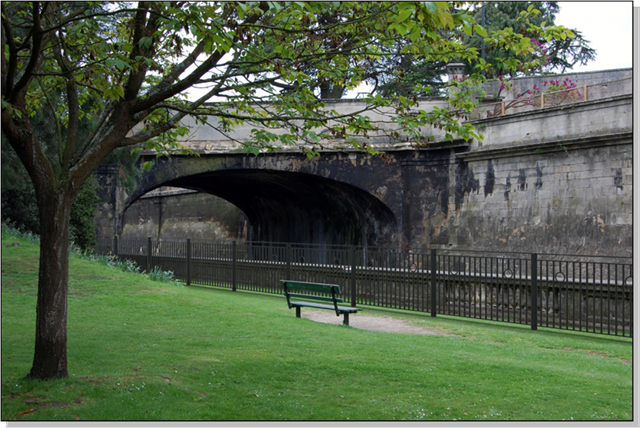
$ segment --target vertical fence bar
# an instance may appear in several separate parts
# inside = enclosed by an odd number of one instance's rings
[[[634,338],[634,303],[633,277],[632,279],[633,271],[633,266],[629,266],[629,275],[623,282],[623,286],[628,286],[629,294],[629,300],[628,315],[625,316],[625,310],[626,308],[623,304],[622,311],[622,319],[625,320],[628,316],[629,320],[629,324],[628,329],[629,337]],[[623,288],[623,299],[625,298],[627,289]],[[626,322],[623,321],[623,329],[622,334],[624,335],[625,328]],[[626,281],[630,278],[631,280],[630,282]]]
[[[188,287],[191,283],[191,260],[192,256],[191,251],[191,243],[190,239],[187,239],[186,246],[186,284]]]
[[[531,253],[531,301],[532,299],[531,308],[531,330],[537,330],[537,313],[538,309],[537,298],[537,278],[538,274],[537,263],[537,253]]]
[[[148,238],[147,245],[147,263],[146,272],[149,273],[151,272],[152,256],[152,243],[150,235]]]
[[[112,250],[113,255],[117,257],[118,255],[118,236],[116,235],[114,235],[113,244],[113,252]]]
[[[285,252],[286,252],[285,256],[286,260],[286,278],[287,280],[291,280],[291,267],[292,251],[291,244],[287,242]]]
[[[351,247],[351,269],[350,284],[351,306],[354,307],[356,306],[356,250],[354,244]]]
[[[437,308],[436,295],[436,291],[437,287],[436,282],[436,271],[437,267],[436,258],[436,250],[432,249],[430,253],[430,269],[431,291],[431,317],[436,317]]]
[[[232,291],[237,291],[237,241],[233,240],[235,241],[232,241]]]

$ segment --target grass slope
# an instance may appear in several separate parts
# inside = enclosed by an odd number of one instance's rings
[[[415,324],[435,328],[458,336],[430,336],[373,332],[297,319],[281,297],[198,287],[175,287],[74,257],[70,261],[68,324],[69,378],[43,382],[24,379],[32,363],[37,279],[38,243],[2,235],[2,420],[476,420],[632,420],[632,340],[544,330],[535,332],[523,327],[366,309],[366,313],[401,317]]]

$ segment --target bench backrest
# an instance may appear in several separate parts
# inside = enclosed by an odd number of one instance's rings
[[[340,293],[340,288],[338,285],[328,284],[323,284],[285,280],[281,280],[280,283],[283,288],[285,296],[287,300],[287,304],[291,309],[291,302],[290,298],[294,297],[311,300],[332,302],[337,314],[339,314],[337,305],[344,300],[336,296]],[[307,294],[292,293],[296,290],[302,290],[329,294],[331,296],[319,296]]]
[[[340,289],[339,285],[314,283],[293,281],[285,280],[280,280],[281,285],[286,292],[290,290],[303,290],[326,293],[331,294],[340,294]]]

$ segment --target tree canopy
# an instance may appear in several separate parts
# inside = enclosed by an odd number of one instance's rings
[[[386,70],[385,60],[394,50],[435,62],[466,61],[485,71],[491,65],[478,58],[478,49],[468,43],[467,38],[478,34],[490,46],[513,53],[508,69],[541,67],[541,49],[533,40],[571,38],[572,32],[562,27],[529,24],[526,36],[507,28],[487,33],[464,3],[432,2],[165,2],[2,2],[2,132],[24,166],[34,186],[40,217],[41,242],[34,360],[29,376],[42,379],[67,376],[66,331],[70,208],[90,174],[115,149],[152,149],[161,154],[184,150],[176,139],[189,131],[179,121],[189,115],[204,121],[212,115],[218,118],[218,131],[225,133],[242,123],[254,126],[253,139],[245,145],[245,152],[255,154],[304,141],[316,143],[323,138],[338,138],[358,149],[370,150],[358,137],[373,129],[365,110],[393,105],[397,114],[396,121],[404,131],[415,136],[419,126],[436,126],[447,131],[446,138],[480,138],[471,125],[459,122],[455,113],[447,109],[420,110],[418,99],[410,94],[384,99],[380,94],[367,96],[364,110],[344,115],[326,106],[322,94],[352,89]],[[55,126],[45,145],[37,129],[36,112],[48,111]],[[456,108],[473,108],[461,90],[450,100]],[[537,13],[531,7],[518,17],[525,24]],[[187,91],[197,87],[200,98],[189,101]]]
[[[484,47],[484,57],[489,66],[485,70],[485,78],[501,78],[505,79],[526,74],[546,72],[564,72],[577,64],[585,64],[595,59],[595,50],[589,46],[589,41],[585,40],[580,31],[572,29],[563,36],[550,38],[548,33],[540,32],[541,28],[555,25],[556,14],[561,10],[558,2],[520,1],[522,2],[484,2],[471,5],[456,5],[460,8],[466,8],[476,21],[481,23],[484,15],[484,28],[487,35],[511,28],[513,32],[528,37],[539,49],[524,55],[515,53],[512,49],[505,49],[486,39],[486,35],[477,33],[464,35],[465,42],[479,51],[482,57],[483,41],[487,40]],[[446,74],[446,61],[434,61],[419,55],[400,54],[401,42],[399,42],[395,54],[388,59],[390,73],[383,73],[378,77],[379,83],[377,91],[384,96],[411,93],[416,83],[420,83],[425,89],[422,95],[442,95],[447,83],[443,78]],[[460,62],[465,64],[465,74],[472,74],[477,72],[475,59],[460,58]],[[544,61],[530,69],[523,64],[534,60],[536,55]],[[523,13],[527,14],[527,19],[522,19]]]

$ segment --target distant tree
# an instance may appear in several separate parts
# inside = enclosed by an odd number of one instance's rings
[[[554,26],[557,13],[561,10],[558,2],[503,1],[478,3],[469,11],[477,22],[481,22],[482,8],[484,6],[485,22],[484,27],[487,33],[499,37],[502,32],[510,28],[513,32],[529,38],[539,49],[527,53],[527,57],[512,50],[499,47],[487,39],[485,44],[486,78],[513,77],[534,72],[564,72],[579,64],[584,65],[595,59],[596,52],[578,30],[570,30],[574,37],[549,37],[540,28]],[[417,82],[425,89],[420,95],[425,96],[443,95],[446,84],[443,79],[446,74],[446,62],[429,60],[421,55],[401,54],[402,46],[399,41],[394,54],[388,61],[388,71],[379,75],[377,92],[384,96],[408,94]],[[471,35],[457,35],[465,38],[465,43],[481,52],[484,36],[478,33]],[[470,60],[460,58],[456,61],[466,64],[465,74],[471,75],[477,72],[477,59]],[[527,68],[526,63],[534,64],[536,59],[542,60],[532,68]],[[456,37],[453,30],[447,30],[450,37]],[[460,10],[469,6],[459,5]],[[523,14],[527,14],[527,19],[522,19]]]
[[[161,155],[184,149],[175,140],[189,131],[179,122],[188,115],[204,120],[209,116],[217,116],[222,134],[241,124],[253,125],[252,139],[243,146],[246,153],[256,154],[301,142],[318,144],[322,138],[339,138],[356,148],[376,153],[356,138],[375,128],[364,113],[368,110],[395,104],[400,129],[415,136],[419,127],[436,126],[447,130],[446,138],[480,138],[471,125],[459,123],[454,113],[446,109],[420,110],[416,99],[398,96],[392,100],[370,95],[363,110],[344,115],[326,107],[315,91],[322,85],[352,89],[368,78],[377,61],[401,39],[405,41],[401,54],[424,55],[428,61],[448,61],[452,56],[474,62],[478,53],[461,39],[445,37],[449,30],[471,35],[485,32],[469,14],[457,12],[446,2],[194,2],[170,1],[129,3],[61,2],[2,2],[2,132],[32,179],[39,211],[41,235],[34,360],[29,376],[40,379],[67,376],[67,297],[71,207],[91,173],[111,153],[118,148],[155,150]],[[498,46],[524,56],[537,49],[528,38],[513,34],[488,39]],[[55,120],[56,128],[50,147],[42,143],[34,121],[36,112],[49,109]],[[554,37],[569,36],[565,28],[543,28]],[[195,101],[188,101],[186,91],[200,87],[202,95]],[[471,108],[461,93],[454,103],[458,106]],[[51,98],[60,92],[59,105]],[[318,153],[314,149],[305,151],[310,156]],[[79,131],[86,126],[85,138]],[[322,20],[319,15],[336,18]]]
[[[596,53],[579,30],[571,29],[572,37],[548,38],[538,32],[537,27],[548,25],[555,25],[556,14],[561,10],[558,2],[521,2],[509,1],[507,2],[483,2],[485,15],[485,29],[489,32],[502,30],[509,27],[516,33],[531,38],[531,41],[540,47],[540,52],[536,53],[543,61],[542,66],[532,70],[508,67],[508,61],[513,58],[512,54],[507,50],[487,44],[485,60],[492,65],[487,74],[487,78],[495,78],[501,75],[506,76],[514,76],[536,72],[564,72],[577,64],[584,65],[595,59]],[[469,45],[481,50],[483,38],[479,35],[470,36]],[[519,19],[522,14],[532,10],[539,11],[531,15],[527,21]],[[473,62],[464,61],[467,65],[466,71],[470,73],[475,71]],[[475,18],[480,22],[482,9],[480,6],[475,12]],[[520,55],[514,57],[525,62],[524,56]]]

